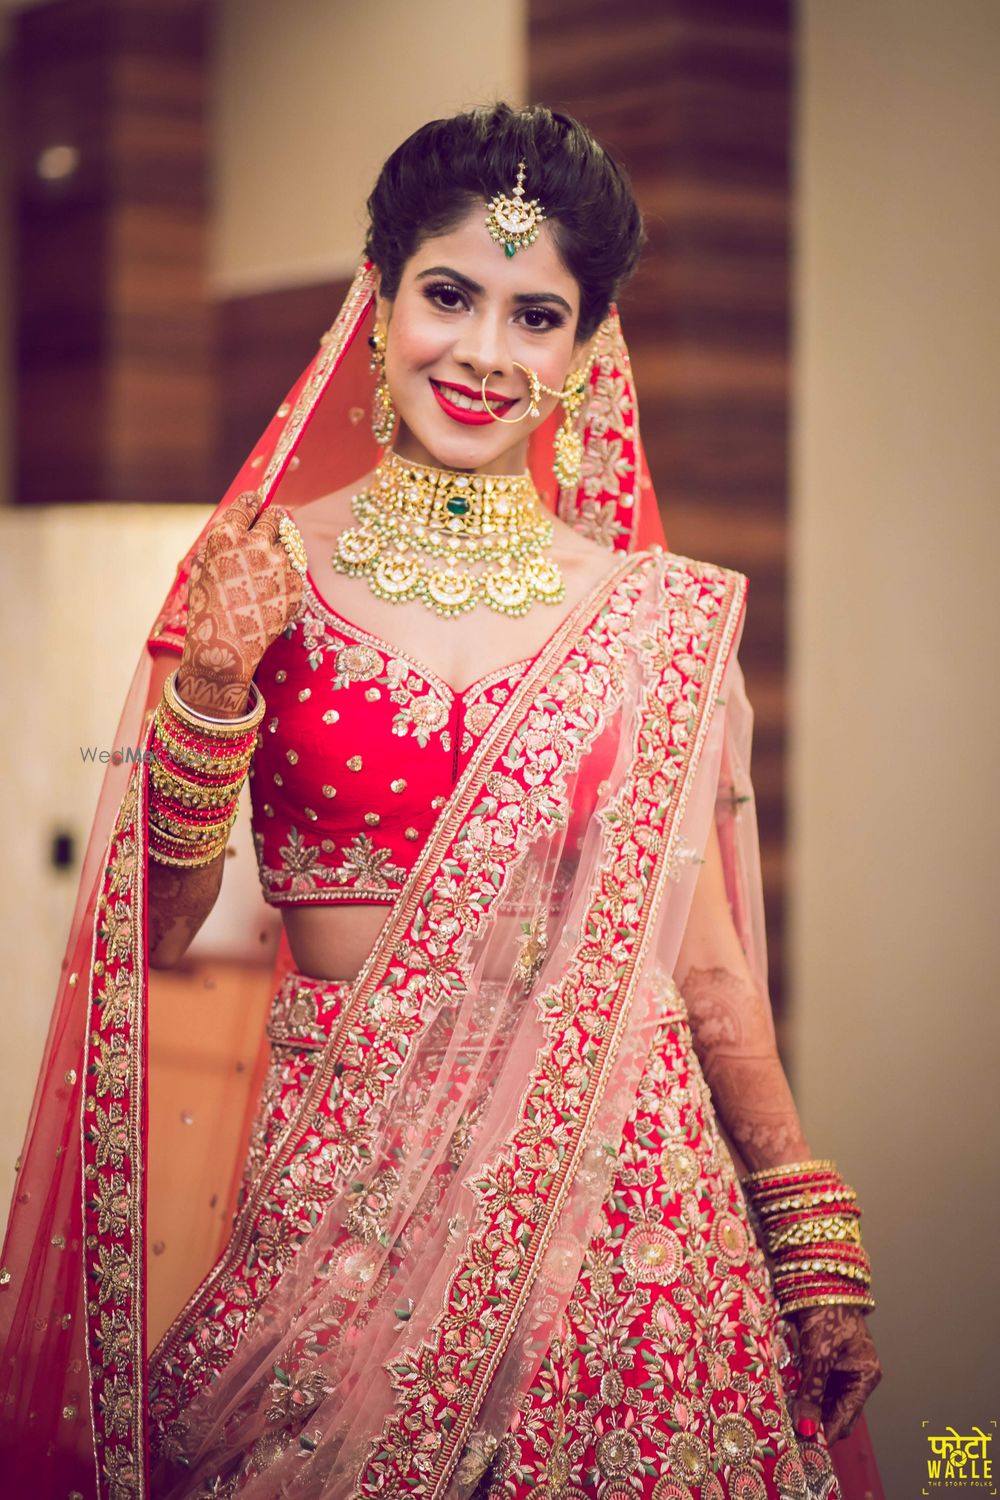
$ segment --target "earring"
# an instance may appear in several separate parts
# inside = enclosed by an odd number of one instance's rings
[[[371,424],[373,434],[380,447],[388,447],[392,440],[396,422],[396,415],[385,373],[385,332],[377,325],[368,341],[372,353],[370,369],[378,374],[373,399]]]
[[[553,472],[561,488],[575,490],[579,485],[583,459],[583,440],[577,428],[577,421],[585,399],[589,373],[589,366],[568,374],[559,398],[564,408],[564,419],[554,438]]]

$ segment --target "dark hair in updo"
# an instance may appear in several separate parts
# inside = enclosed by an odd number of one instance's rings
[[[644,236],[641,216],[625,169],[574,118],[538,105],[517,109],[500,102],[425,124],[401,144],[386,161],[368,201],[370,224],[365,248],[367,256],[379,268],[383,293],[391,300],[396,294],[405,264],[427,238],[455,229],[477,202],[514,191],[519,161],[526,162],[525,197],[539,200],[553,232],[561,260],[580,286],[581,302],[577,336],[581,341],[591,337],[636,265]]]

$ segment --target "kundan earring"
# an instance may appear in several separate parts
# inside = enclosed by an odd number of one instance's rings
[[[373,435],[381,447],[388,447],[392,440],[396,422],[396,415],[385,373],[385,332],[377,324],[368,341],[372,352],[370,367],[377,375],[372,408],[371,424]]]
[[[584,451],[583,440],[578,428],[578,419],[586,397],[590,367],[585,366],[576,371],[569,372],[559,397],[564,409],[564,420],[555,434],[554,445],[553,474],[562,489],[576,490],[580,481]]]

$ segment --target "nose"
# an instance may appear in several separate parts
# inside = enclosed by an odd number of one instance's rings
[[[465,321],[453,347],[453,354],[457,362],[472,374],[477,386],[485,379],[504,378],[513,375],[513,366],[505,334],[502,313],[483,309]]]

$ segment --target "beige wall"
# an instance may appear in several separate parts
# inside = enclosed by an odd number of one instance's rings
[[[988,1425],[1000,1412],[996,1366],[998,964],[995,853],[1000,846],[997,569],[1000,552],[1000,193],[1000,7],[992,0],[805,0],[801,12],[794,538],[793,954],[797,1075],[813,1149],[837,1156],[862,1193],[880,1303],[872,1321],[887,1373],[870,1411],[891,1497],[907,1500],[926,1484],[926,1433]]]
[[[216,285],[227,292],[318,281],[350,272],[357,263],[364,238],[364,201],[388,152],[424,121],[494,98],[522,100],[525,75],[525,0],[496,0],[489,4],[469,4],[467,0],[434,0],[430,6],[403,0],[368,0],[360,5],[341,0],[296,0],[292,9],[264,0],[224,0],[219,9],[219,55],[217,213],[212,265]]]

